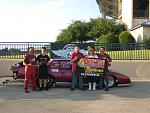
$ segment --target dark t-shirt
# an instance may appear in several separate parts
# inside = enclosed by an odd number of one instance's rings
[[[37,59],[35,60],[39,62],[39,78],[42,79],[47,79],[48,75],[48,71],[47,64],[50,59],[48,55],[44,55],[40,54],[41,55],[38,55]]]
[[[106,60],[106,66],[110,66],[109,62],[113,61],[112,60],[110,56],[106,53],[102,54],[97,54],[98,58],[98,59],[102,60]]]
[[[48,55],[44,55],[40,54],[41,55],[38,55],[37,59],[35,60],[39,62],[39,65],[47,64],[47,63],[50,59]]]

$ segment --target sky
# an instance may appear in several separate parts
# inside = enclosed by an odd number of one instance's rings
[[[61,31],[63,29],[67,28],[68,25],[74,20],[82,20],[89,21],[91,17],[92,18],[100,17],[100,13],[96,0],[0,0],[0,42],[54,42]]]

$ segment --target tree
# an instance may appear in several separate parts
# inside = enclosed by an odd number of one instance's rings
[[[4,52],[9,52],[8,48],[6,46],[5,48],[0,51]]]
[[[125,50],[128,49],[126,50],[131,50],[135,48],[134,44],[135,46],[135,41],[134,37],[129,33],[131,32],[125,31],[124,31],[120,33],[119,36],[120,49],[123,50],[121,49]]]
[[[90,27],[91,29],[89,33],[88,33],[90,37],[93,37],[95,39],[99,38],[100,36],[105,35],[109,33],[113,33],[113,34],[117,35],[121,32],[126,30],[125,25],[116,23],[114,20],[110,19],[104,20],[106,19],[97,18],[95,19],[91,19],[90,23],[89,21]]]
[[[135,40],[133,36],[127,31],[124,31],[120,33],[119,36],[119,40],[120,44],[125,45],[129,43],[135,43]]]
[[[150,49],[150,37],[148,37],[144,36],[143,41],[142,41],[145,49]]]
[[[70,43],[74,40],[72,40],[72,35],[70,29],[66,29],[62,30],[62,31],[57,37],[56,42]]]
[[[68,29],[63,30],[57,37],[57,42],[62,42],[66,43],[75,42],[81,42],[86,41],[90,39],[87,34],[88,30],[88,26],[86,22],[78,21],[73,21],[72,24],[71,24],[66,28]]]
[[[96,43],[100,43],[101,46],[98,46],[96,47],[97,49],[101,47],[104,47],[108,50],[114,50],[116,47],[115,48],[116,44],[112,45],[114,43],[118,43],[118,36],[113,34],[114,33],[108,33],[110,34],[100,36],[96,41]],[[111,45],[110,46],[110,44],[111,44]]]
[[[57,37],[57,42],[63,42],[67,43],[74,42],[81,42],[91,40],[96,40],[98,38],[103,35],[108,35],[106,34],[113,33],[114,35],[118,35],[121,32],[125,30],[126,30],[124,25],[123,24],[119,24],[114,21],[115,20],[109,19],[105,20],[100,18],[95,18],[97,19],[92,19],[88,22],[77,20],[79,21],[73,21],[66,29],[62,30],[62,31]]]

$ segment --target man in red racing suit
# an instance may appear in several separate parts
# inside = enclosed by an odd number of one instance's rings
[[[34,49],[35,48],[31,47],[29,49],[29,54],[26,55],[24,59],[25,71],[25,76],[24,87],[25,93],[29,93],[28,86],[30,82],[31,79],[32,82],[32,90],[35,91],[36,90],[36,86],[35,81],[37,71],[36,66],[36,56],[34,54]]]

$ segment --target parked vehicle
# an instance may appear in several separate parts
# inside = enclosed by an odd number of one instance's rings
[[[48,75],[47,85],[48,87],[52,87],[54,83],[61,82],[71,82],[72,78],[72,75],[70,61],[67,59],[51,59],[50,63],[48,67],[48,71],[49,77]],[[131,81],[129,77],[123,74],[110,70],[109,75],[109,87],[119,86],[126,85],[130,85],[131,83]],[[10,67],[9,70],[13,72],[12,77],[15,79],[24,79],[25,75],[25,68],[23,64],[23,62],[18,62],[20,63],[17,63]],[[87,78],[85,75],[84,77],[84,81],[86,84],[87,80]],[[105,81],[103,81],[103,82],[105,86]],[[37,75],[37,79],[38,81],[38,77]],[[102,77],[101,75],[100,77]]]

